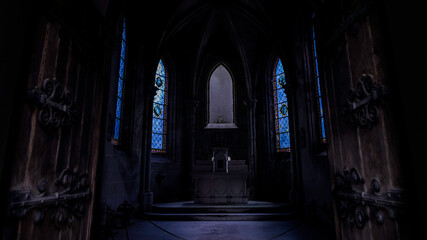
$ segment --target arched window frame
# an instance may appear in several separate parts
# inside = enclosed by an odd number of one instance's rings
[[[316,95],[316,104],[317,118],[318,128],[317,126],[318,132],[319,140],[322,145],[326,144],[326,134],[325,123],[323,103],[324,103],[323,99],[323,95],[321,89],[320,76],[319,71],[318,60],[317,49],[315,29],[314,20],[315,15],[313,14],[312,18],[313,22],[311,28],[312,49],[313,69],[314,82]]]
[[[117,78],[116,83],[117,81],[117,87],[115,95],[115,100],[116,98],[115,104],[114,121],[113,140],[113,144],[119,145],[120,141],[122,137],[123,109],[124,96],[126,79],[127,55],[127,42],[126,21],[123,16],[121,27],[120,51],[119,62],[119,66]]]
[[[157,66],[156,70],[156,74],[154,80],[154,85],[157,89],[153,100],[152,131],[151,149],[151,153],[166,153],[167,149],[167,142],[168,111],[169,75],[168,70],[165,64],[165,61],[161,58]],[[161,83],[158,79],[163,80]]]
[[[235,113],[236,113],[235,104],[235,82],[233,74],[229,67],[224,63],[222,62],[218,62],[220,63],[215,64],[211,70],[208,76],[207,81],[207,115],[207,124],[206,129],[231,129],[238,128],[235,123],[236,118]],[[231,96],[232,120],[231,122],[223,123],[211,122],[211,83],[212,77],[213,75],[220,66],[222,66],[227,72],[230,77],[231,83]]]
[[[288,99],[286,93],[286,78],[285,74],[284,67],[280,58],[276,57],[275,61],[274,61],[272,82],[273,88],[273,95],[274,97],[273,102],[274,106],[275,126],[276,151],[280,153],[281,152],[291,152],[291,143],[289,121],[289,107]]]

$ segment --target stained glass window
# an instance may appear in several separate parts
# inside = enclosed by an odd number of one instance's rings
[[[117,98],[115,116],[114,138],[114,139],[118,140],[120,136],[120,129],[122,118],[122,114],[123,97],[125,73],[126,63],[127,48],[126,43],[126,29],[125,20],[123,20],[121,42],[120,63],[118,80],[117,91]]]
[[[168,88],[168,76],[167,71],[162,61],[160,59],[157,69],[155,77],[154,86],[157,88],[153,103],[152,126],[152,139],[151,148],[153,153],[166,153],[166,144],[167,122],[167,110]]]
[[[276,146],[278,152],[290,152],[290,141],[289,122],[288,105],[287,96],[285,92],[286,80],[283,66],[281,60],[277,57],[274,68],[273,79],[274,101],[275,115],[276,137]]]
[[[318,114],[318,118],[320,133],[322,143],[326,143],[326,139],[324,121],[324,116],[322,100],[322,96],[320,86],[320,80],[319,75],[318,62],[316,44],[316,40],[315,35],[314,26],[312,27],[313,41],[313,49],[314,69],[314,73],[316,85],[317,104]]]

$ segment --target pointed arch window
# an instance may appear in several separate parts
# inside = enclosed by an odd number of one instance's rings
[[[124,92],[126,73],[127,49],[126,38],[126,26],[125,19],[123,19],[122,31],[121,40],[120,63],[118,78],[117,83],[118,81],[117,88],[117,97],[115,113],[114,132],[114,137],[112,137],[116,140],[119,140],[121,133],[121,127],[123,112],[122,113],[123,107],[123,102]]]
[[[318,122],[320,131],[320,138],[322,142],[322,143],[326,143],[325,125],[324,120],[324,116],[322,98],[321,90],[320,85],[320,81],[318,65],[318,59],[316,45],[316,40],[315,36],[314,25],[313,24],[312,29],[313,48],[314,70],[315,82],[316,88],[318,117]]]
[[[289,118],[288,107],[288,103],[287,96],[285,92],[286,85],[286,81],[284,69],[280,58],[277,58],[274,65],[273,78],[274,105],[275,113],[276,139],[276,148],[278,152],[291,152],[290,143]]]
[[[167,116],[168,94],[168,74],[166,69],[162,60],[160,60],[157,67],[155,78],[154,85],[157,89],[153,102],[152,127],[152,132],[151,153],[166,153],[167,125]]]

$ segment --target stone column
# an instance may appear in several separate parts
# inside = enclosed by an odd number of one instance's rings
[[[144,102],[144,106],[145,110],[143,111],[144,117],[143,129],[145,133],[142,140],[143,142],[143,150],[141,168],[140,185],[139,202],[140,212],[150,211],[152,206],[153,200],[153,194],[151,190],[150,184],[151,174],[151,144],[152,122],[152,107],[155,94],[157,89],[153,86],[145,87],[144,96],[145,94]]]
[[[186,166],[188,174],[189,174],[188,185],[189,186],[188,190],[191,195],[194,191],[191,184],[192,182],[192,171],[194,167],[195,163],[195,135],[196,113],[196,109],[199,105],[199,101],[195,99],[188,99],[190,100],[185,100],[185,104],[187,109],[187,118],[188,120],[186,128],[188,132],[188,145],[186,146],[188,150],[188,155],[184,156],[184,158],[188,159]]]
[[[249,127],[249,160],[248,158],[249,166],[249,194],[249,199],[251,199],[255,196],[256,192],[255,180],[256,178],[256,123],[256,118],[255,114],[256,110],[256,106],[257,100],[253,98],[248,100],[248,105]]]
[[[297,122],[297,117],[298,117],[296,109],[297,109],[297,103],[295,98],[296,88],[295,84],[288,83],[285,89],[286,94],[288,99],[288,111],[294,113],[289,116],[289,126],[291,129],[295,129],[295,131],[290,131],[291,149],[291,153],[292,183],[291,182],[292,188],[289,194],[291,203],[298,203],[301,198],[301,190],[302,182],[301,169],[301,165],[300,144],[296,136],[298,127]]]

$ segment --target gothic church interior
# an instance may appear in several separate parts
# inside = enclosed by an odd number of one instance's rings
[[[1,233],[3,239],[104,239],[110,210],[116,210],[125,203],[132,207],[136,219],[156,213],[160,206],[175,203],[187,203],[192,206],[202,206],[209,212],[216,208],[246,211],[254,203],[279,204],[286,207],[274,211],[292,212],[297,219],[308,219],[333,232],[334,239],[416,239],[427,238],[425,170],[420,163],[426,159],[426,92],[427,50],[422,30],[423,16],[421,3],[397,3],[381,0],[164,0],[143,2],[124,0],[57,0],[23,1],[3,0],[0,6],[0,15],[3,34],[0,46],[0,99],[2,118],[0,143]]]

